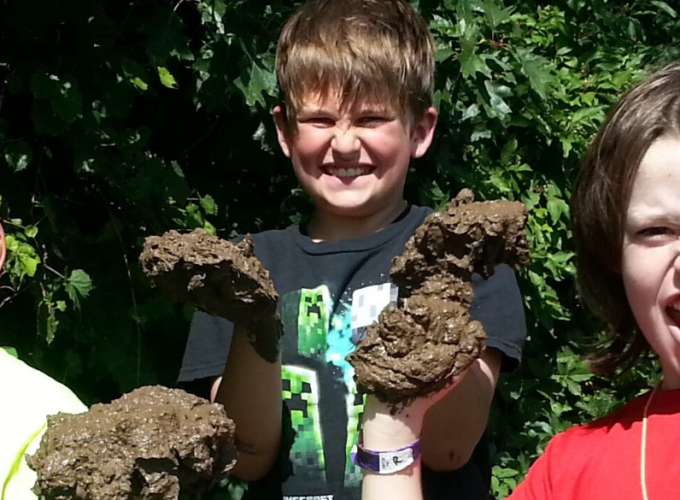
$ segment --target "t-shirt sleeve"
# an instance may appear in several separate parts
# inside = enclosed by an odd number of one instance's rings
[[[559,434],[552,438],[544,452],[531,466],[525,479],[506,500],[548,500],[555,497],[553,485],[553,470],[556,465],[556,461],[560,461],[565,453],[565,449],[564,444],[569,441],[569,432]]]
[[[203,379],[216,377],[222,375],[227,359],[233,333],[233,323],[223,318],[212,316],[198,310],[193,317],[178,379],[179,383],[189,383]]]
[[[477,275],[473,275],[474,297],[471,309],[472,318],[481,322],[487,335],[486,345],[499,350],[504,354],[503,371],[513,370],[518,366],[526,338],[526,323],[522,299],[514,272],[509,266],[503,264],[496,267],[494,274],[486,280]]]

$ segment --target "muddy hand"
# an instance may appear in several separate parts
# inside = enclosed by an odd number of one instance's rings
[[[176,231],[170,231],[161,236],[153,236],[146,239],[140,259],[144,272],[160,289],[165,296],[173,301],[189,304],[211,315],[225,318],[242,327],[248,331],[250,341],[260,356],[271,363],[277,360],[282,327],[277,312],[278,295],[269,277],[268,272],[254,255],[252,239],[248,237],[242,242],[235,244],[212,235],[198,228],[190,233],[182,234]]]

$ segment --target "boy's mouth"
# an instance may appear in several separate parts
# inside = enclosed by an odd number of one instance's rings
[[[335,176],[341,178],[352,178],[370,174],[374,169],[371,167],[363,166],[359,166],[348,168],[343,168],[331,166],[323,166],[321,169],[324,174],[329,175]]]

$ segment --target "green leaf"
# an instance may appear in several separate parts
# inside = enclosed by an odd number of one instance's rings
[[[665,2],[658,0],[652,0],[651,3],[652,4],[657,7],[661,10],[668,14],[668,15],[674,19],[678,17],[678,15],[676,11],[672,8]]]
[[[546,99],[548,91],[555,80],[552,70],[552,65],[545,57],[534,54],[530,49],[520,47],[514,52],[522,67],[522,71],[528,79],[531,87],[541,98]]]
[[[519,473],[516,470],[508,468],[503,468],[499,466],[494,466],[492,469],[492,473],[495,477],[500,478],[507,478],[516,476]]]
[[[143,91],[147,91],[148,87],[147,83],[143,81],[140,77],[135,77],[130,79],[130,81],[134,86]]]
[[[29,254],[20,254],[18,258],[21,267],[26,275],[32,277],[36,274],[38,264],[41,263],[39,259]]]
[[[480,111],[479,106],[475,103],[473,103],[465,109],[461,118],[461,121],[465,121],[465,120],[473,118],[479,115]]]
[[[276,78],[273,72],[265,69],[260,66],[257,61],[253,61],[250,66],[248,73],[237,78],[234,82],[237,88],[241,91],[245,98],[247,106],[253,106],[257,103],[264,107],[266,103],[263,93],[270,95],[276,95]]]
[[[161,82],[165,87],[170,88],[177,88],[177,84],[175,79],[173,75],[169,72],[167,68],[163,67],[158,67],[158,74]]]
[[[436,49],[435,60],[438,64],[448,59],[456,53],[449,47],[440,47]]]
[[[214,200],[211,196],[207,195],[200,198],[200,203],[204,211],[209,215],[217,215],[217,206]]]
[[[174,160],[170,162],[170,165],[173,171],[177,176],[181,178],[185,178],[185,176],[183,172],[179,163]]]
[[[490,80],[486,80],[484,84],[490,98],[490,105],[493,112],[491,116],[500,117],[511,113],[511,109],[503,98],[512,94],[510,88],[495,81]]]
[[[518,144],[516,137],[512,139],[506,142],[501,151],[500,158],[501,156],[501,164],[506,165],[513,164]]]
[[[469,78],[473,77],[478,73],[482,74],[488,78],[492,76],[491,70],[486,63],[486,56],[477,54],[476,52],[476,48],[469,50],[464,50],[457,56],[461,64],[461,72],[465,78]]]
[[[29,238],[34,238],[36,237],[38,233],[38,229],[35,225],[30,225],[25,227],[24,231],[25,235]]]
[[[500,24],[506,20],[509,19],[514,9],[513,7],[503,8],[501,4],[495,0],[483,0],[481,3],[481,8],[484,12],[492,28],[496,28]]]
[[[19,358],[18,354],[16,349],[12,347],[0,347],[0,348],[15,358]]]
[[[89,294],[93,288],[92,281],[89,275],[80,269],[77,269],[72,271],[66,282],[66,290],[71,300],[76,308],[80,308],[80,300],[88,297]]]
[[[458,1],[455,7],[456,13],[456,17],[463,20],[467,23],[473,22],[474,16],[474,8],[472,0],[458,0]]]

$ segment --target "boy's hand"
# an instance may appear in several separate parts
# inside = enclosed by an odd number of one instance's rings
[[[153,236],[146,239],[140,259],[144,272],[170,300],[189,304],[211,315],[223,317],[244,328],[249,334],[249,340],[259,355],[270,363],[276,361],[279,351],[279,342],[282,332],[282,326],[277,313],[278,295],[268,274],[254,254],[252,240],[249,236],[242,242],[235,244],[212,235],[200,229],[187,234],[170,231],[161,236]]]
[[[364,445],[367,449],[378,450],[393,450],[410,444],[421,436],[424,420],[428,410],[453,390],[463,378],[467,372],[463,371],[460,375],[454,376],[438,391],[425,396],[415,398],[396,409],[391,403],[382,401],[374,395],[367,395],[365,410],[363,414],[362,428]]]
[[[431,297],[413,296],[400,308],[391,307],[381,313],[380,322],[367,328],[367,336],[347,358],[354,366],[359,387],[362,392],[375,395],[378,399],[395,404],[394,412],[400,411],[402,406],[419,409],[427,402],[434,404],[436,397],[445,394],[452,384],[481,354],[486,336],[481,324],[476,321],[470,321],[469,312],[460,304]]]

